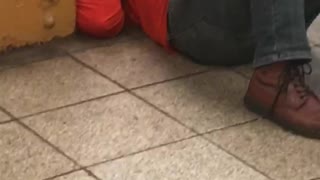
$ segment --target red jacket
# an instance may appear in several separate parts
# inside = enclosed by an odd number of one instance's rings
[[[77,23],[78,29],[90,35],[101,38],[112,37],[118,34],[123,28],[126,14],[129,19],[139,25],[146,34],[153,40],[166,48],[170,49],[169,48],[167,25],[168,0],[123,0],[124,4],[121,4],[121,0],[77,0]]]
[[[151,39],[160,44],[166,48],[170,47],[168,40],[168,25],[167,27],[168,1],[170,0],[126,0],[127,2],[125,6],[126,11],[131,20],[140,25],[142,29]]]

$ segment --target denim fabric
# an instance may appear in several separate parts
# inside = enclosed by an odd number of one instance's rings
[[[306,34],[306,24],[310,24],[320,11],[320,0],[203,0],[199,1],[191,0],[170,0],[168,16],[170,42],[178,50],[192,57],[195,62],[203,64],[226,65],[235,65],[242,64],[254,61],[254,66],[257,67],[281,61],[292,60],[311,60],[311,55]]]

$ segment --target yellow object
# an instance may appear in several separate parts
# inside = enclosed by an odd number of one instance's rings
[[[71,34],[75,28],[75,0],[0,0],[0,51],[13,47],[18,47],[31,44],[44,42],[48,41],[57,36],[62,37]]]

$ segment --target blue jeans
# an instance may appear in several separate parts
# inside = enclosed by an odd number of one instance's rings
[[[196,62],[201,64],[216,65],[236,65],[253,62],[255,67],[271,64],[277,62],[291,60],[311,60],[311,54],[306,33],[306,29],[320,12],[320,0],[169,0],[168,22],[170,42],[177,50],[189,56]]]

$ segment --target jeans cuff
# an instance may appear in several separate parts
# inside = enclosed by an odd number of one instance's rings
[[[276,54],[272,54],[260,57],[256,57],[253,64],[255,68],[258,67],[267,65],[271,64],[285,61],[298,60],[310,60],[311,62],[312,56],[310,51],[302,50],[304,51],[296,51],[292,52],[292,51],[278,53]]]

